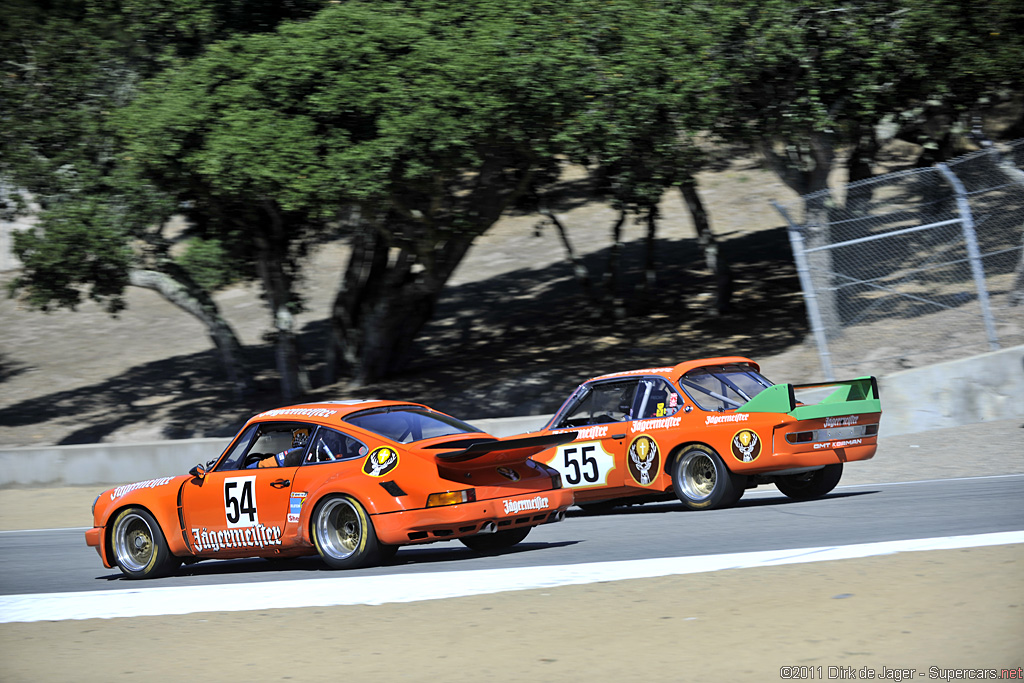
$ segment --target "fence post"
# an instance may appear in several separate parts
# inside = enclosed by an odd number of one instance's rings
[[[978,298],[989,343],[990,349],[994,351],[1000,349],[991,311],[982,263],[971,211],[964,186],[956,175],[943,163],[937,163],[936,167],[951,185],[954,190],[972,272],[978,294]]]
[[[793,253],[799,279],[805,300],[810,326],[818,348],[819,358],[826,382],[835,380],[827,338],[817,301],[817,297],[811,277],[805,251],[805,246],[801,228],[793,222],[785,209],[773,199],[771,203],[787,222],[787,231]]]

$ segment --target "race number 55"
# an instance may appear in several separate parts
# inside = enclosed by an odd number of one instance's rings
[[[555,467],[561,471],[564,482],[570,487],[584,487],[606,483],[607,472],[612,468],[613,458],[595,441],[590,443],[573,443],[565,445],[559,449],[560,458],[556,459]]]
[[[245,527],[256,526],[259,522],[254,492],[256,476],[224,479],[224,496],[227,527]]]

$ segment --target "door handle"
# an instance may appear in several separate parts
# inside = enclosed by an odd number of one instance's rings
[[[279,479],[269,484],[273,487],[279,489],[284,488],[290,485],[290,480],[283,479]]]
[[[615,434],[611,436],[611,438],[616,439],[622,439],[626,437],[626,433],[621,433],[623,434]]]

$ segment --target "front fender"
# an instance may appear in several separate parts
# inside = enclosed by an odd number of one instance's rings
[[[143,508],[153,515],[160,527],[171,553],[178,556],[189,556],[193,554],[183,539],[179,515],[180,493],[183,484],[191,478],[188,474],[175,477],[159,478],[116,487],[103,492],[97,501],[94,511],[94,528],[103,528],[100,538],[100,553],[105,563],[109,561],[110,526],[117,514],[128,507],[138,507]]]

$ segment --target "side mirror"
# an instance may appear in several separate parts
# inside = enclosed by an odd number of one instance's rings
[[[188,471],[191,476],[201,479],[205,478],[207,471],[206,466],[202,464],[198,464]]]

